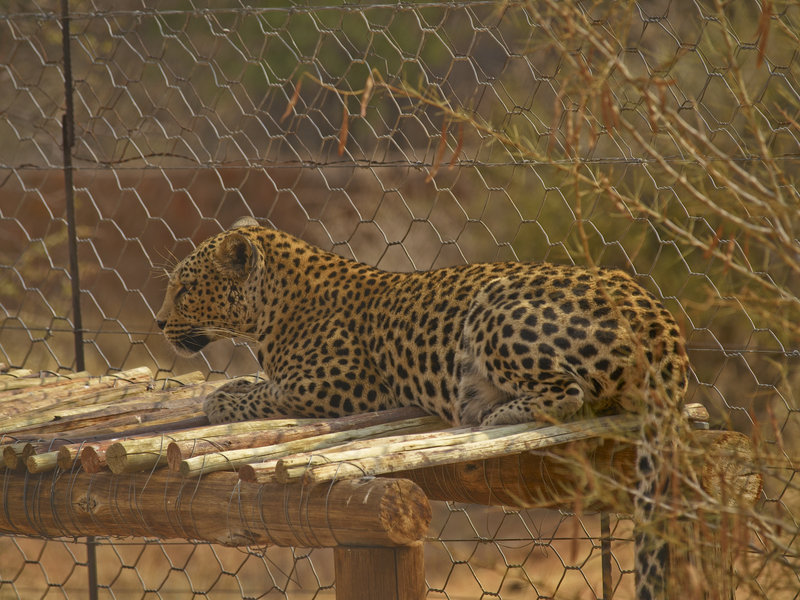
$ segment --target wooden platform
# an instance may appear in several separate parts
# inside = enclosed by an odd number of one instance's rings
[[[634,468],[636,420],[631,416],[613,416],[539,428],[525,425],[454,429],[436,418],[410,408],[332,419],[282,419],[210,427],[200,409],[203,396],[226,381],[206,383],[200,373],[155,382],[146,368],[108,376],[34,374],[22,371],[0,372],[0,408],[3,490],[0,533],[61,537],[100,535],[195,539],[230,545],[266,545],[335,547],[338,589],[344,590],[361,579],[350,570],[368,558],[396,576],[400,567],[404,597],[423,597],[425,573],[405,574],[410,565],[421,565],[422,540],[431,519],[430,499],[525,507],[576,506],[625,512],[630,511],[630,495],[635,486]],[[699,482],[706,503],[709,498],[721,505],[752,507],[761,492],[761,477],[748,466],[752,462],[750,441],[741,433],[704,430],[705,410],[695,405],[686,412],[696,429],[691,433],[688,481]],[[363,553],[363,547],[387,549],[389,559],[373,552]],[[384,596],[390,592],[380,587],[367,592]],[[383,586],[387,577],[378,577],[374,585]]]

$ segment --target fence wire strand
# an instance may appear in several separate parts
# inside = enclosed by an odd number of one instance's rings
[[[72,0],[63,22],[60,2],[11,0],[0,11],[0,366],[63,373],[84,368],[96,375],[146,366],[161,378],[201,369],[211,380],[257,372],[257,360],[245,341],[215,344],[195,358],[176,357],[154,325],[169,267],[207,237],[249,214],[322,247],[383,269],[409,271],[480,261],[523,260],[622,267],[663,300],[686,335],[692,370],[688,401],[707,405],[713,425],[751,435],[765,483],[759,505],[730,528],[745,541],[734,562],[737,598],[800,598],[797,462],[800,457],[800,404],[796,397],[800,360],[800,277],[797,167],[800,154],[800,9],[796,2],[741,3],[493,1],[340,4],[293,0],[261,7],[225,2],[168,1],[156,8],[141,0]],[[626,516],[527,510],[438,503],[425,547],[429,598],[533,597],[628,598],[633,592],[632,525]],[[324,598],[334,596],[331,553],[300,548],[232,549],[207,544],[96,539],[98,597],[257,597]],[[0,597],[81,597],[93,562],[84,543],[6,536],[0,538]],[[64,192],[65,168],[74,198],[74,228]],[[61,118],[72,103],[75,123],[66,129]],[[62,44],[67,27],[71,60],[65,64]],[[80,301],[78,313],[69,298],[73,284]]]

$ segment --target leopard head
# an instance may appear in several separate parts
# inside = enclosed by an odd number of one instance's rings
[[[227,337],[246,336],[254,331],[260,295],[258,291],[263,269],[263,262],[258,233],[261,229],[253,218],[244,218],[234,223],[231,229],[207,239],[190,254],[176,265],[171,274],[163,303],[156,316],[157,324],[171,344],[182,354],[195,354],[212,341]]]

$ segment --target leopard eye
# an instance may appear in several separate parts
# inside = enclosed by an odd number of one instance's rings
[[[192,289],[194,288],[195,284],[194,282],[190,283],[182,284],[176,293],[175,298],[176,301],[180,299],[184,295]]]

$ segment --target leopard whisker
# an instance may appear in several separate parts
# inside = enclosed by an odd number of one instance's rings
[[[158,250],[158,257],[161,261],[152,263],[152,270],[164,271],[167,277],[172,272],[180,261],[171,250],[168,249]]]
[[[250,333],[246,333],[228,328],[215,326],[207,326],[202,328],[202,331],[207,334],[222,337],[234,338],[242,339],[248,342],[254,343],[258,343],[259,341],[257,336]]]

